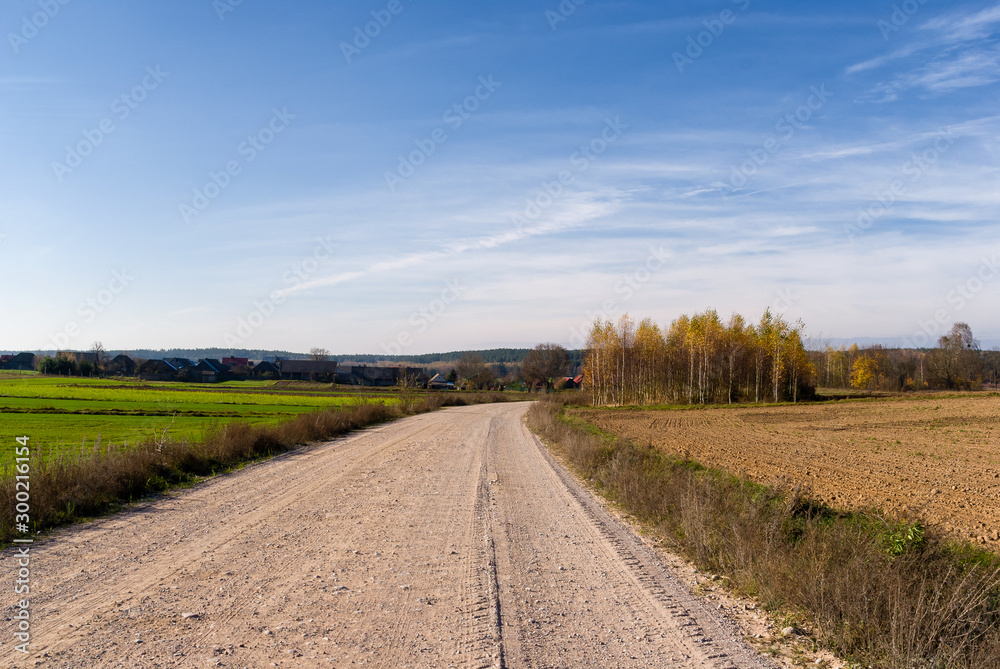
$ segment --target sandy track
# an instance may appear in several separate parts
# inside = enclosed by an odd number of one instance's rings
[[[60,667],[339,667],[362,664],[384,667],[770,667],[735,637],[731,626],[689,593],[631,533],[610,517],[547,453],[523,425],[524,403],[453,409],[403,420],[305,451],[292,453],[89,525],[71,528],[33,547],[32,655],[23,659],[7,640],[0,651],[4,665]],[[12,552],[4,552],[4,573],[13,574]]]

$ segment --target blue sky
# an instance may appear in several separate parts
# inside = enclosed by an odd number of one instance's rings
[[[923,344],[954,321],[966,321],[985,342],[999,340],[1000,164],[1000,5],[995,2],[817,3],[752,0],[697,2],[434,2],[423,0],[268,3],[257,0],[182,0],[166,3],[19,0],[5,3],[0,19],[0,349],[88,348],[97,339],[109,349],[212,346],[408,353],[555,342],[579,346],[578,332],[594,317],[649,316],[661,323],[707,307],[756,319],[767,307],[803,321],[813,338],[896,337]]]

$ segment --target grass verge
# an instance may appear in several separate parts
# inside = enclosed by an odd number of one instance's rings
[[[794,612],[809,622],[819,642],[859,666],[914,669],[979,669],[1000,667],[1000,557],[971,545],[958,544],[925,530],[920,524],[887,517],[875,511],[845,514],[805,499],[796,491],[784,491],[743,479],[618,438],[565,417],[563,401],[539,402],[529,410],[528,422],[535,431],[557,446],[570,463],[601,492],[659,533],[669,547],[693,560],[700,568],[727,578],[736,592],[756,598],[768,609]]]
[[[37,532],[111,512],[140,498],[257,460],[292,450],[301,445],[342,435],[354,430],[402,417],[431,411],[442,407],[505,401],[507,397],[499,393],[448,393],[401,397],[391,405],[378,400],[359,399],[354,406],[301,414],[279,425],[256,426],[243,421],[227,423],[211,431],[203,441],[194,443],[166,439],[145,441],[127,449],[93,449],[88,453],[42,458],[32,449],[27,471],[17,472],[12,465],[0,470],[0,544],[6,544],[16,536],[15,516],[18,499],[16,475],[30,473],[30,531]]]

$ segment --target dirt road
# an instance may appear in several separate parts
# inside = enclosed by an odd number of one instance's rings
[[[31,656],[14,652],[10,624],[12,588],[4,587],[7,632],[0,653],[4,666],[87,667],[412,667],[770,667],[736,638],[731,626],[684,589],[630,532],[616,522],[556,464],[522,423],[526,403],[452,409],[402,420],[304,451],[292,453],[91,524],[68,529],[32,547]],[[4,574],[14,574],[12,550],[4,553]]]

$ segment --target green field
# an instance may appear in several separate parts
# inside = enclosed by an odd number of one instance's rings
[[[328,384],[262,381],[230,382],[217,384],[141,383],[110,379],[86,379],[4,374],[0,378],[0,464],[9,462],[18,437],[27,435],[34,450],[50,454],[93,447],[99,442],[102,447],[119,447],[162,436],[164,430],[174,439],[200,440],[214,426],[235,420],[243,420],[255,424],[275,424],[301,413],[355,404],[360,398],[357,392],[331,388]],[[393,393],[367,393],[364,398],[395,403]]]

